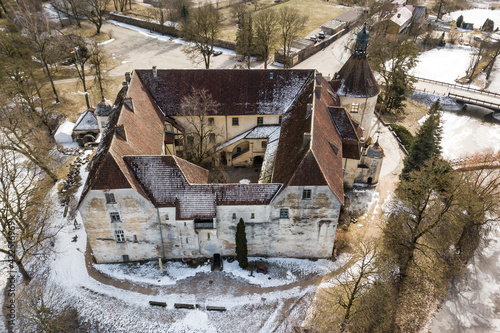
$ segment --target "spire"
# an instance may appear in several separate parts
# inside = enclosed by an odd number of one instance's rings
[[[360,57],[366,57],[366,52],[369,40],[369,33],[366,29],[366,23],[365,21],[363,29],[357,34],[357,37],[355,46],[354,55]]]

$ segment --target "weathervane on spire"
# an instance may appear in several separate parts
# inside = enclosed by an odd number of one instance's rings
[[[366,56],[366,52],[369,40],[369,33],[366,29],[366,23],[365,21],[363,28],[357,35],[356,44],[355,43],[354,55],[359,57]]]

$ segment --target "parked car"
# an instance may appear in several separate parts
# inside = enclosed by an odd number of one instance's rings
[[[310,35],[309,39],[314,42],[316,43],[317,41],[317,36],[315,35],[311,36]]]
[[[213,56],[218,56],[222,54],[222,52],[220,51],[213,51]]]
[[[320,31],[318,34],[318,38],[320,39],[324,39],[325,37],[325,35],[323,31]]]

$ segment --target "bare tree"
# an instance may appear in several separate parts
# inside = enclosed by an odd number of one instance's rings
[[[41,170],[32,162],[22,157],[19,153],[10,150],[0,149],[0,233],[5,245],[0,248],[0,252],[7,254],[12,263],[16,264],[25,281],[30,281],[32,277],[26,268],[27,262],[31,259],[43,260],[51,248],[51,243],[60,228],[51,225],[50,220],[52,213],[52,201],[47,194],[50,187],[45,184],[40,176]]]
[[[54,30],[51,26],[50,22],[46,15],[41,11],[36,10],[35,5],[29,0],[19,0],[17,3],[17,9],[20,15],[19,18],[19,22],[29,40],[34,53],[38,60],[42,63],[45,73],[50,81],[56,102],[59,103],[59,99],[57,91],[55,87],[53,76],[53,70],[51,64],[54,59],[53,55],[57,55],[50,46],[51,43],[54,43],[57,38],[54,34]]]
[[[202,56],[206,69],[210,69],[210,59],[213,52],[214,44],[215,40],[218,38],[222,24],[222,15],[216,10],[212,4],[207,4],[193,10],[185,28],[185,39],[191,43],[183,48],[183,50],[193,62],[200,56]]]
[[[359,305],[359,297],[364,292],[372,285],[373,281],[372,277],[376,272],[375,261],[377,253],[377,249],[373,242],[362,242],[356,248],[356,263],[342,274],[336,277],[338,289],[331,292],[336,299],[336,303],[343,309],[343,313],[340,326],[340,332],[347,331],[351,318],[358,311]]]
[[[91,49],[90,62],[94,69],[94,78],[98,85],[100,94],[103,98],[104,92],[103,84],[105,80],[105,70],[107,63],[107,59],[105,54],[101,46],[96,42],[92,42]]]
[[[287,68],[291,67],[293,64],[291,63],[289,58],[291,54],[291,46],[294,40],[295,40],[300,36],[300,32],[304,25],[307,20],[307,16],[300,14],[297,10],[290,7],[281,7],[278,13],[279,18],[278,23],[280,30],[280,34],[281,44],[283,48],[284,63],[284,67]]]
[[[71,39],[74,46],[71,52],[71,61],[75,66],[77,70],[78,75],[81,81],[83,86],[84,92],[87,92],[85,72],[85,65],[92,56],[92,54],[86,42],[83,38],[79,38],[75,36]],[[87,107],[91,107],[88,104]]]
[[[173,2],[169,0],[160,0],[155,7],[151,9],[151,14],[154,20],[158,22],[161,26],[161,32],[164,33],[164,29],[165,23],[169,23],[166,25],[171,27],[175,25],[175,14]]]
[[[83,14],[91,23],[95,25],[98,34],[100,34],[102,25],[104,21],[104,17],[107,11],[106,9],[109,4],[111,0],[84,0],[84,7]]]
[[[208,158],[213,156],[215,144],[219,135],[220,137],[220,131],[215,124],[209,122],[209,116],[217,114],[219,104],[213,100],[212,96],[205,90],[193,90],[191,94],[183,97],[181,104],[180,113],[184,118],[187,123],[184,134],[185,140],[185,158],[197,165],[199,165]]]
[[[74,20],[79,28],[81,25],[81,21],[84,16],[84,2],[81,0],[52,0],[51,3],[53,7],[58,13],[60,15],[62,14],[70,20]]]
[[[16,324],[16,328],[23,332],[71,333],[76,332],[85,332],[84,328],[88,328],[82,321],[77,311],[72,305],[70,300],[62,288],[51,283],[44,278],[31,281],[29,285],[20,287],[20,291],[17,293],[16,298],[18,305],[18,316]]]
[[[278,41],[278,15],[275,10],[271,9],[266,9],[268,10],[263,10],[255,14],[253,18],[255,34],[255,43],[258,51],[260,55],[264,61],[264,66],[267,70],[267,64],[270,57]]]

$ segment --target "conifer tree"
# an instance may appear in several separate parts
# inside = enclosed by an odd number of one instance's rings
[[[463,18],[464,20],[463,15],[461,15],[457,18],[456,23],[457,28],[460,28],[462,26],[463,20]]]
[[[251,56],[255,51],[255,44],[254,39],[252,18],[250,14],[246,13],[242,13],[239,18],[239,22],[236,40],[236,52],[244,56],[248,70],[251,66]]]
[[[238,262],[240,267],[244,269],[248,267],[248,256],[247,243],[244,220],[241,217],[237,225],[236,236],[236,258]]]
[[[415,136],[407,156],[404,161],[404,167],[402,172],[402,176],[405,180],[409,173],[414,170],[419,170],[423,163],[432,157],[440,156],[441,150],[441,145],[440,147],[441,136],[440,115],[439,111],[441,107],[438,99],[430,108],[428,113],[428,117],[423,124],[419,131]]]

